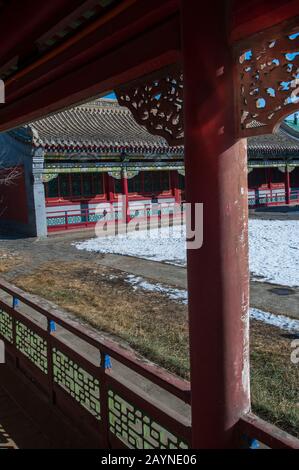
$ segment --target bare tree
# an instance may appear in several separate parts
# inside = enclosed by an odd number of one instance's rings
[[[3,165],[3,161],[0,161],[0,217],[4,213],[6,208],[4,207],[3,206],[3,201],[4,199],[2,194],[1,196],[1,187],[6,186],[8,186],[16,184],[17,177],[18,178],[21,174],[21,170],[17,167],[5,168]]]

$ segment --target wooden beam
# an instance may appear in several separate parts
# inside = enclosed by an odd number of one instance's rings
[[[46,2],[41,2],[38,0],[24,0],[21,2],[18,0],[11,0],[7,8],[1,12],[0,25],[0,42],[1,46],[0,53],[0,64],[4,64],[15,56],[20,54],[23,49],[27,50],[43,33],[52,27],[63,18],[70,14],[76,7],[85,2],[82,0],[53,0]]]
[[[0,131],[5,131],[59,110],[100,95],[120,85],[164,67],[180,59],[180,45],[179,22],[178,16],[174,15],[164,22],[118,47],[69,73],[65,74],[59,78],[18,99],[8,102],[0,108]]]
[[[294,17],[299,15],[299,4],[298,0],[266,0],[249,0],[245,2],[242,0],[234,0],[232,10],[230,24],[230,41],[235,42],[243,40],[252,35],[291,19]]]

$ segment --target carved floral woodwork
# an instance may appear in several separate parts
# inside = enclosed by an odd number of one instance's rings
[[[246,43],[234,45],[235,71],[234,70],[236,138],[272,133],[284,117],[299,109],[299,18],[295,18],[288,22],[246,39]],[[115,91],[119,104],[130,109],[136,121],[147,129],[152,134],[164,137],[171,146],[182,145],[184,141],[183,102],[183,73],[180,65],[176,64],[160,71],[155,74],[128,84]]]
[[[246,136],[272,133],[283,118],[298,109],[299,105],[299,19],[292,22],[259,34],[247,40],[245,44],[236,48],[237,71],[236,76],[237,136]]]
[[[180,65],[176,64],[155,74],[130,83],[116,90],[115,91],[119,104],[130,109],[137,123],[145,127],[151,133],[165,138],[170,145],[174,146],[183,144],[184,137],[183,124],[183,73]]]

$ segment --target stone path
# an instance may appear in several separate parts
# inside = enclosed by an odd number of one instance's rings
[[[0,236],[0,249],[20,253],[27,258],[27,263],[14,268],[3,276],[11,282],[16,277],[29,274],[34,271],[45,262],[90,260],[99,264],[126,272],[179,288],[186,289],[187,285],[186,268],[137,258],[112,254],[98,254],[76,249],[72,244],[73,240],[85,239],[92,235],[85,232],[81,233],[68,233],[67,236],[62,235],[40,240],[24,238],[17,238],[13,239]],[[250,284],[251,297],[250,302],[251,306],[271,313],[287,315],[299,319],[299,288],[287,288],[283,286],[252,280]]]

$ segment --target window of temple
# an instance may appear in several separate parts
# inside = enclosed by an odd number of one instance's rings
[[[290,173],[290,183],[292,188],[299,188],[299,167],[297,167],[292,171]]]
[[[82,181],[81,180],[81,175],[79,174],[73,174],[71,178],[71,195],[77,197],[83,195],[82,189],[81,186]]]
[[[52,198],[57,198],[59,195],[58,182],[58,178],[55,178],[47,183],[46,184],[46,193],[47,197]]]
[[[90,197],[103,196],[105,191],[103,174],[99,173],[91,173],[81,174],[62,174],[45,184],[46,197],[50,199],[69,198],[85,198]]]
[[[114,193],[117,194],[122,194],[122,181],[119,179],[114,179]]]
[[[248,175],[248,187],[251,188],[257,188],[266,185],[268,181],[266,173],[265,168],[254,168]]]
[[[139,174],[135,176],[135,177],[128,180],[128,189],[129,193],[138,193],[142,192],[142,175],[140,172]]]
[[[59,197],[66,197],[70,195],[70,179],[68,174],[64,175],[59,175]]]
[[[146,172],[141,172],[133,178],[128,179],[128,190],[129,194],[154,194],[152,193],[160,194],[164,192],[169,192],[171,187],[170,182],[170,175],[169,171],[148,171]],[[117,194],[122,193],[122,184],[121,180],[114,179],[114,193]]]
[[[143,177],[143,181],[142,192],[147,193],[157,193],[168,192],[170,189],[170,175],[168,171],[151,171],[147,172],[144,172],[140,175]]]
[[[185,176],[184,176],[180,174],[178,174],[178,187],[179,189],[184,191],[185,189]]]
[[[283,185],[284,183],[284,173],[283,173],[277,168],[271,168],[270,171],[270,182],[274,184],[278,184]]]

